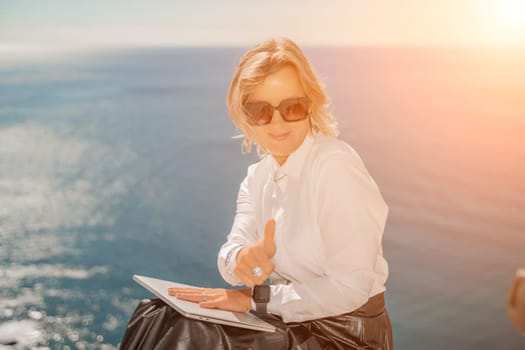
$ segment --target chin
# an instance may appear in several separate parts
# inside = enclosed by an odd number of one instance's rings
[[[296,148],[295,145],[289,145],[289,146],[282,147],[284,146],[278,147],[276,147],[271,151],[274,155],[283,157],[283,156],[287,157],[288,156],[295,151]]]

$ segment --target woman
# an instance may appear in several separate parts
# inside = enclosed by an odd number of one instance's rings
[[[238,193],[237,209],[231,232],[218,255],[218,268],[223,278],[233,286],[247,286],[239,289],[170,288],[169,293],[181,299],[199,303],[203,307],[235,311],[253,311],[278,328],[277,334],[234,329],[223,326],[178,318],[177,322],[192,323],[186,329],[197,327],[219,342],[223,342],[223,348],[350,349],[392,349],[392,331],[384,300],[385,284],[389,267],[383,257],[381,241],[388,212],[388,208],[375,182],[370,176],[358,154],[346,143],[336,138],[338,133],[335,119],[326,109],[328,101],[324,88],[301,49],[288,38],[276,38],[261,43],[244,54],[234,75],[227,97],[229,111],[235,125],[242,130],[244,137],[243,145],[249,152],[254,141],[261,160],[249,167]],[[269,278],[270,285],[263,284]],[[172,345],[181,343],[173,340]]]

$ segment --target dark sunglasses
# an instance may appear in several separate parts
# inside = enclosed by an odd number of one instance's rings
[[[254,125],[262,126],[270,123],[275,109],[278,109],[283,119],[288,122],[291,122],[303,120],[307,118],[309,113],[311,102],[308,97],[300,97],[298,98],[291,98],[282,100],[278,106],[273,106],[269,103],[265,101],[261,101],[246,103],[244,106],[244,110],[248,118],[247,119],[249,124]]]

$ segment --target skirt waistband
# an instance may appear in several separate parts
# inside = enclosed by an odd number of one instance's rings
[[[351,312],[346,314],[347,315],[355,316],[360,317],[373,317],[383,313],[386,309],[385,301],[384,296],[384,292],[371,296],[366,303],[359,308]]]

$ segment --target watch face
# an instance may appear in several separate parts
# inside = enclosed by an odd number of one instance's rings
[[[258,285],[254,287],[253,294],[253,299],[256,303],[259,302],[265,302],[265,303],[269,302],[270,294],[270,286],[266,285]]]

